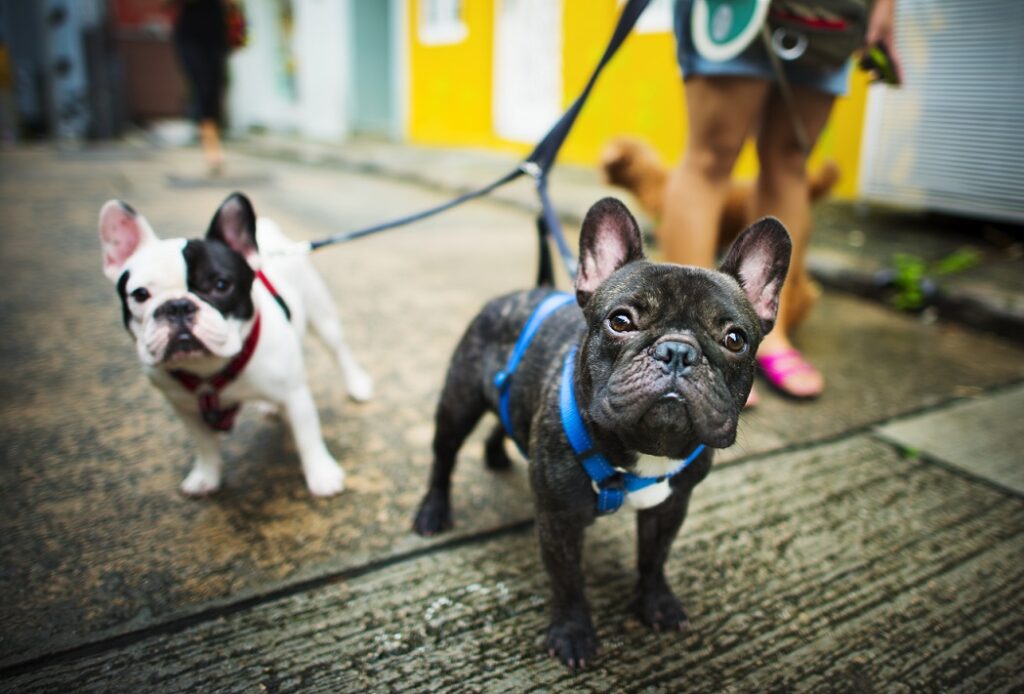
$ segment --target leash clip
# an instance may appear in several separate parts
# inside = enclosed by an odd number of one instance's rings
[[[620,472],[616,472],[616,474],[610,476],[599,482],[591,478],[593,490],[599,495],[603,492],[617,492],[626,493],[625,478],[624,474]]]
[[[540,179],[543,174],[543,171],[539,165],[535,162],[528,160],[521,163],[518,167],[519,170],[536,180]]]
[[[597,498],[597,510],[599,515],[606,515],[611,514],[621,508],[627,497],[627,491],[625,483],[625,478],[620,472],[607,478],[600,483],[592,480],[592,484]]]

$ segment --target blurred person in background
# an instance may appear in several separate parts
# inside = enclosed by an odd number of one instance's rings
[[[712,268],[719,243],[717,236],[734,164],[748,135],[754,134],[760,171],[754,188],[752,219],[770,215],[780,218],[794,240],[791,271],[782,294],[776,327],[759,346],[758,363],[762,374],[776,390],[802,400],[822,394],[825,378],[793,345],[786,329],[793,325],[792,314],[804,314],[816,294],[806,270],[805,258],[811,230],[811,217],[806,158],[828,120],[836,96],[846,93],[851,49],[841,57],[842,66],[826,70],[793,62],[774,66],[763,41],[757,37],[737,57],[721,61],[708,60],[695,49],[690,19],[695,0],[677,0],[675,22],[678,58],[685,85],[688,132],[684,157],[668,178],[662,217],[655,234],[667,261]],[[901,72],[894,42],[894,0],[864,1],[865,24],[857,41],[865,46],[883,45],[888,52],[897,75]],[[779,85],[777,69],[783,70],[788,86],[789,104]],[[702,0],[714,10],[726,4],[725,0]],[[818,3],[801,2],[813,19]],[[747,405],[755,404],[758,395],[753,390]]]
[[[195,113],[198,119],[200,142],[210,175],[217,176],[224,171],[224,155],[220,134],[224,93],[227,82],[227,57],[230,51],[228,13],[237,9],[230,0],[171,0],[170,4],[177,9],[173,35],[175,46],[193,97]]]
[[[6,44],[0,37],[0,146],[8,147],[15,143],[17,128],[17,120],[13,89],[14,85],[13,74],[9,51]]]

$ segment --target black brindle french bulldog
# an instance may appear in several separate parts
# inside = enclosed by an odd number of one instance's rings
[[[508,392],[507,418],[511,431],[498,425],[486,443],[486,464],[495,470],[509,467],[503,439],[510,435],[528,454],[541,555],[552,586],[551,619],[545,643],[548,652],[573,668],[591,661],[599,647],[583,589],[581,554],[585,529],[605,510],[606,496],[637,509],[639,579],[636,588],[640,618],[655,629],[681,629],[687,625],[686,613],[666,582],[663,568],[671,545],[684,519],[692,489],[710,472],[713,448],[725,448],[735,441],[739,414],[752,387],[757,346],[773,326],[791,252],[790,237],[781,223],[769,217],[755,223],[738,237],[718,271],[645,260],[640,233],[632,214],[618,201],[609,197],[593,205],[583,222],[575,299],[582,311],[567,305],[555,308],[534,333],[512,377],[499,377],[534,310],[555,292],[544,287],[491,300],[472,322],[453,355],[436,415],[434,458],[429,487],[416,516],[414,530],[426,536],[451,528],[450,481],[458,450],[486,410],[500,412],[503,388]],[[606,480],[590,473],[594,457],[609,465]],[[574,416],[583,436],[567,433]]]

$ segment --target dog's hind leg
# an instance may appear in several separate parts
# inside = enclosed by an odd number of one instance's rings
[[[512,464],[505,448],[506,433],[502,423],[498,422],[494,427],[486,440],[485,449],[485,463],[487,468],[493,471],[504,471],[510,469]]]
[[[474,368],[464,369],[457,368],[458,363],[473,363],[459,358],[464,349],[459,348],[452,362],[435,416],[435,433],[433,441],[434,458],[427,492],[422,501],[414,522],[414,531],[425,536],[430,536],[451,528],[450,492],[451,478],[459,449],[478,423],[486,408],[485,400],[480,388],[479,370]]]
[[[303,288],[308,308],[309,319],[314,331],[335,357],[343,376],[347,392],[352,400],[364,403],[373,397],[373,380],[358,363],[345,340],[341,322],[327,288],[319,276],[311,271],[303,280]]]

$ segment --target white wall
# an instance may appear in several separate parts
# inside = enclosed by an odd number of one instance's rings
[[[391,29],[391,37],[393,53],[391,81],[393,93],[392,103],[395,110],[393,121],[394,125],[392,137],[399,141],[405,141],[408,131],[410,80],[410,52],[408,43],[409,21],[409,0],[388,0],[391,2],[390,15],[392,24]]]
[[[495,130],[502,138],[532,144],[543,136],[562,114],[562,4],[553,0],[493,0],[495,4],[494,99],[493,109]]]
[[[287,77],[280,62],[284,39],[279,28],[279,8],[276,0],[246,0],[244,4],[248,28],[248,43],[245,47],[234,52],[229,60],[230,78],[227,100],[230,127],[239,132],[254,127],[261,127],[277,131],[291,131],[296,128],[297,108],[287,87]]]
[[[248,24],[248,45],[234,53],[230,59],[231,81],[228,100],[231,128],[241,131],[257,126],[280,132],[295,132],[310,138],[322,140],[340,140],[349,133],[348,105],[351,89],[350,16],[349,0],[292,0],[293,32],[290,40],[280,32],[280,0],[245,0],[244,6]],[[291,83],[284,69],[283,60],[290,52],[296,69]]]
[[[349,131],[348,104],[351,93],[350,17],[351,13],[348,0],[294,0],[295,24],[295,44],[299,101],[299,130],[306,137],[324,140],[335,140],[345,138]]]

